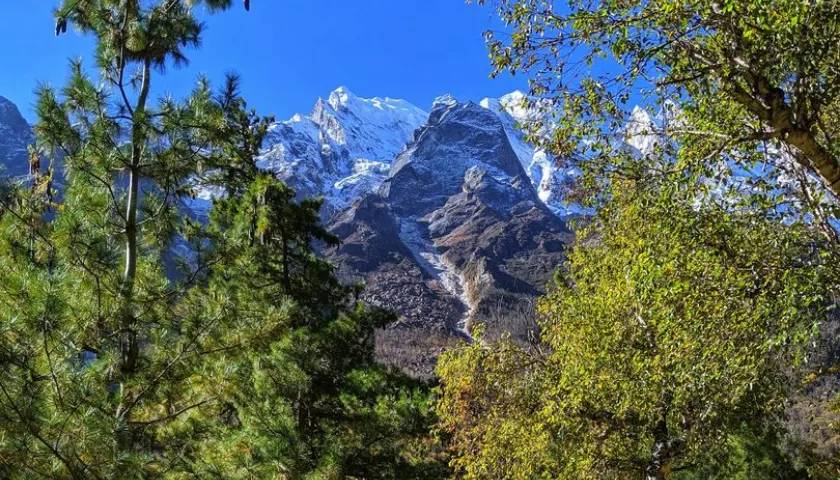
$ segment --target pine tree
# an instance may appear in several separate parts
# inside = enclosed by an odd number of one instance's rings
[[[258,170],[253,156],[215,168],[203,181],[226,186],[229,195],[215,200],[208,231],[194,241],[213,245],[208,255],[215,258],[205,284],[192,292],[190,310],[197,313],[189,322],[215,317],[223,326],[208,348],[224,352],[204,373],[222,408],[211,432],[202,432],[191,422],[178,422],[185,438],[205,437],[187,453],[197,474],[230,478],[441,478],[445,471],[428,432],[433,420],[433,405],[425,387],[376,363],[374,356],[374,331],[394,320],[386,311],[360,305],[356,288],[343,287],[335,278],[332,265],[317,257],[312,244],[333,245],[337,240],[319,225],[321,200],[295,201],[295,192],[267,173]],[[226,136],[241,151],[265,134],[265,124],[237,108],[226,123],[233,127]],[[241,102],[231,84],[224,96],[226,104]]]
[[[11,273],[4,292],[10,354],[4,360],[15,366],[3,378],[3,410],[14,439],[3,445],[2,461],[13,479],[35,474],[52,478],[113,478],[151,476],[166,471],[175,460],[166,455],[166,440],[156,432],[172,418],[208,402],[189,386],[199,356],[200,337],[182,331],[176,306],[188,284],[171,282],[164,274],[164,262],[183,223],[178,204],[189,191],[191,177],[219,153],[218,131],[224,107],[214,100],[207,83],[201,80],[192,95],[182,103],[168,98],[152,102],[152,79],[172,64],[185,62],[183,49],[198,44],[201,28],[191,9],[196,2],[166,1],[156,2],[67,0],[56,12],[61,33],[69,23],[96,38],[99,79],[91,78],[80,62],[72,62],[69,83],[59,92],[44,86],[38,93],[37,152],[64,161],[67,180],[60,205],[53,203],[49,178],[36,177],[32,193],[23,194],[3,213],[7,228],[5,259]],[[212,10],[227,8],[231,1],[200,2]]]
[[[153,100],[154,86],[169,65],[185,62],[184,48],[197,46],[202,29],[192,10],[202,5],[213,11],[228,8],[232,1],[66,0],[56,13],[61,33],[70,24],[96,38],[98,75],[94,76],[79,62],[71,63],[69,82],[60,90],[44,87],[38,91],[37,154],[65,166],[62,194],[53,196],[48,174],[38,178],[31,187],[4,192],[0,212],[0,263],[7,273],[0,285],[0,474],[11,479],[200,478],[264,478],[419,477],[439,467],[425,458],[430,412],[427,390],[374,364],[371,332],[391,317],[355,304],[353,290],[340,286],[329,265],[316,257],[312,243],[334,241],[319,224],[319,201],[296,201],[294,192],[256,167],[256,158],[271,120],[246,109],[233,76],[215,93],[203,78],[187,98]],[[184,207],[205,186],[222,192],[206,223],[194,218]]]

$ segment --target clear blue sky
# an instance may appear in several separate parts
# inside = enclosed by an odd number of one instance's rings
[[[528,85],[523,77],[488,79],[490,68],[482,35],[485,30],[501,28],[491,8],[468,5],[462,0],[251,0],[252,12],[246,13],[239,3],[233,10],[207,18],[203,47],[190,53],[191,64],[178,70],[170,69],[165,79],[158,81],[157,94],[168,93],[180,95],[189,90],[198,74],[205,74],[217,82],[228,71],[242,75],[245,96],[261,113],[286,118],[295,112],[308,113],[317,97],[326,95],[337,86],[344,85],[359,96],[387,96],[404,98],[426,109],[437,95],[451,93],[461,99],[478,100],[486,96],[497,96]],[[32,121],[33,90],[39,81],[60,87],[66,77],[68,58],[90,57],[93,42],[73,31],[59,39],[54,36],[52,10],[59,0],[5,0],[0,7],[1,26],[0,31],[0,94],[17,103],[26,117]]]

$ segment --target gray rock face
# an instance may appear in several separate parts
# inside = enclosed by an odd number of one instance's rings
[[[473,103],[445,103],[437,102],[431,112],[428,124],[416,132],[413,143],[397,157],[391,168],[390,177],[383,185],[382,193],[402,216],[422,211],[427,213],[442,206],[450,196],[459,193],[468,173],[472,176],[479,174],[493,176],[503,182],[512,179],[520,180],[525,175],[497,116]]]
[[[27,147],[34,142],[34,135],[31,127],[22,116],[16,105],[0,95],[0,164],[3,168],[0,174],[4,176],[17,176],[29,173]]]
[[[563,258],[563,247],[572,237],[564,222],[541,202],[535,189],[512,148],[499,117],[482,106],[446,99],[436,102],[427,123],[415,132],[413,140],[392,164],[389,175],[377,192],[367,195],[336,217],[330,226],[342,241],[342,245],[329,253],[344,280],[365,282],[364,298],[369,302],[396,310],[400,320],[380,336],[380,356],[417,375],[430,375],[437,353],[460,339],[469,339],[476,324],[482,324],[488,337],[497,337],[506,331],[523,340],[535,329],[530,313],[533,298],[540,294]]]

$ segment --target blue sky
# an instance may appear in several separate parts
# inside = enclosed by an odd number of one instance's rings
[[[525,78],[507,76],[492,80],[488,78],[490,70],[482,35],[485,30],[501,28],[490,8],[467,4],[462,0],[252,0],[252,12],[246,13],[239,4],[233,10],[206,18],[207,27],[202,48],[190,53],[190,65],[180,69],[170,69],[165,79],[159,79],[155,93],[181,95],[190,89],[199,73],[219,81],[227,71],[242,75],[244,96],[262,113],[286,118],[297,112],[308,113],[317,97],[326,95],[337,86],[344,85],[359,96],[387,96],[404,98],[426,109],[437,95],[450,92],[458,98],[476,100],[528,87]],[[89,57],[93,42],[73,31],[60,38],[54,37],[52,11],[59,0],[27,0],[23,1],[4,1],[0,9],[4,25],[0,29],[0,94],[17,103],[26,117],[32,121],[33,88],[40,82],[60,86],[66,77],[68,58]]]

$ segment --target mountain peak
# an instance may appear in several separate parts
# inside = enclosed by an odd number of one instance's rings
[[[652,153],[659,139],[656,130],[656,124],[652,115],[645,109],[637,105],[633,109],[630,115],[628,123],[626,127],[625,136],[625,142],[643,154],[648,154]]]
[[[514,184],[517,178],[526,178],[526,174],[512,148],[502,122],[496,114],[472,102],[460,103],[449,96],[437,101],[426,124],[418,130],[412,143],[392,163],[388,179],[384,182],[382,192],[393,204],[392,208],[401,212],[408,208],[432,209],[441,207],[446,198],[461,191],[468,171],[474,166],[503,184]]]
[[[330,93],[328,99],[328,103],[332,108],[337,110],[343,106],[348,106],[352,101],[357,99],[356,95],[351,92],[346,86],[339,86]]]
[[[526,93],[518,89],[517,90],[511,91],[511,92],[500,97],[502,99],[522,99],[528,96]]]
[[[15,103],[14,103],[6,97],[0,96],[0,122],[8,124],[12,124],[16,127],[26,126],[28,129],[28,124],[23,117]]]
[[[499,98],[499,101],[503,108],[509,112],[512,117],[521,122],[535,116],[535,109],[531,106],[529,100],[531,98],[521,91],[516,90]]]
[[[378,115],[378,112],[392,112],[398,116],[402,116],[406,115],[411,116],[426,115],[424,111],[407,101],[402,99],[387,97],[375,97],[367,98],[361,97],[355,94],[346,86],[339,86],[328,95],[326,103],[334,111],[348,110],[358,115]],[[321,99],[316,107],[316,111],[319,105],[323,110],[324,103]]]
[[[522,105],[528,97],[528,95],[520,90],[515,90],[498,98],[503,105]]]
[[[432,104],[432,109],[455,106],[459,103],[457,99],[451,94],[447,93],[447,94],[442,95],[435,98]]]
[[[324,212],[327,216],[346,207],[365,193],[375,190],[387,176],[392,161],[411,139],[414,131],[426,121],[429,114],[405,100],[383,97],[366,98],[357,96],[347,86],[339,86],[325,98],[318,99],[310,115],[295,114],[291,119],[277,123],[271,127],[266,148],[259,158],[259,166],[273,171],[292,186],[303,196],[323,196],[326,200]]]

